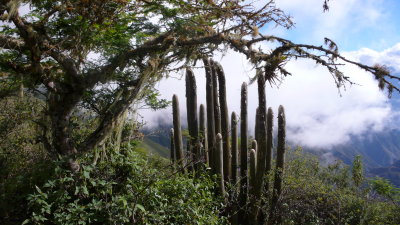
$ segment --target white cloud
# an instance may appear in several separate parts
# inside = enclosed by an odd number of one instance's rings
[[[342,90],[340,95],[332,78],[325,68],[315,65],[312,61],[299,60],[287,63],[287,69],[293,73],[292,77],[287,77],[279,87],[267,87],[267,105],[272,107],[275,113],[280,103],[285,106],[287,116],[288,132],[288,139],[295,143],[303,146],[329,149],[335,145],[347,142],[351,136],[361,136],[368,131],[380,131],[390,122],[392,111],[385,94],[378,89],[376,82],[371,75],[352,65],[347,65],[342,68],[344,73],[360,85],[347,86],[346,91]],[[229,111],[240,112],[240,88],[243,81],[247,82],[254,73],[245,59],[237,53],[229,51],[227,55],[220,61],[224,68],[227,79],[227,90]],[[360,51],[343,53],[348,57],[356,61],[360,60],[365,63],[380,62],[392,57],[397,64],[396,55],[400,53],[400,44],[382,52],[377,52],[367,49],[361,49]],[[158,87],[165,98],[170,99],[174,93],[180,97],[182,121],[186,119],[185,100],[185,91],[184,80],[170,79],[160,82]],[[253,134],[255,109],[257,105],[257,88],[255,83],[249,87],[249,131]],[[203,69],[195,69],[198,88],[198,104],[205,104],[205,77]],[[171,108],[157,112],[145,112],[145,119],[153,120],[160,115],[172,122]],[[221,58],[215,58],[217,62]]]
[[[400,43],[399,43],[394,46],[381,52],[375,51],[371,49],[367,48],[363,48],[358,51],[350,52],[349,55],[362,62],[371,65],[377,63],[385,65],[392,69],[394,73],[400,73]]]

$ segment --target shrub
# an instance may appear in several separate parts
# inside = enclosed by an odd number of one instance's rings
[[[40,125],[43,119],[41,115],[42,111],[45,107],[42,101],[28,94],[24,98],[20,98],[13,96],[1,99],[0,102],[0,195],[0,224],[20,224],[26,217],[27,195],[31,193],[35,184],[43,184],[50,175],[49,171],[52,171],[52,165],[47,152],[41,143],[42,135]]]
[[[394,224],[398,224],[400,220],[400,207],[394,202],[386,201],[374,196],[368,183],[360,183],[363,179],[360,169],[356,174],[357,181],[354,181],[354,169],[350,171],[350,167],[339,161],[325,167],[320,166],[317,157],[310,154],[303,153],[301,149],[293,151],[288,151],[288,161],[287,161],[282,194],[277,207],[270,218],[277,220],[277,218],[282,218],[281,224]],[[383,183],[381,178],[372,183],[372,187],[376,192],[393,197],[396,190]],[[360,159],[356,158],[355,163],[357,168],[362,168]],[[265,193],[265,202],[269,202],[270,193]],[[269,214],[268,204],[263,210],[265,214]],[[269,224],[280,224],[276,221],[269,221]]]
[[[155,165],[153,160],[149,160],[128,148],[124,148],[119,152],[111,153],[108,161],[100,161],[95,167],[90,164],[92,156],[88,156],[81,162],[82,168],[78,173],[73,173],[60,167],[56,168],[55,176],[41,187],[36,187],[36,192],[29,196],[31,218],[25,223],[42,224],[169,224],[220,224],[225,222],[224,218],[219,216],[219,211],[222,206],[222,201],[214,196],[214,186],[213,180],[205,172],[195,178],[175,173],[163,160],[159,160]]]

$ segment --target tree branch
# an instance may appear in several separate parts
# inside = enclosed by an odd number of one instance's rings
[[[19,51],[27,49],[23,40],[12,37],[7,35],[1,34],[0,35],[0,48]]]

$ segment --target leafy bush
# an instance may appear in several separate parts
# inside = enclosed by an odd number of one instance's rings
[[[115,152],[110,155],[108,161],[101,161],[95,166],[91,165],[92,156],[88,156],[81,162],[82,168],[78,173],[73,173],[58,166],[54,177],[41,187],[36,187],[36,192],[29,197],[31,216],[25,223],[42,224],[169,224],[224,224],[224,218],[218,216],[223,201],[214,197],[214,184],[212,179],[203,173],[200,177],[192,178],[175,172],[162,160],[149,160],[127,148],[123,148],[120,153]]]
[[[383,178],[379,177],[374,177],[376,178],[371,179],[370,183],[371,183],[372,190],[374,191],[381,196],[390,200],[394,202],[400,202],[400,188],[397,188],[392,185],[388,179]]]
[[[326,167],[320,167],[318,157],[305,153],[300,149],[293,151],[288,151],[288,162],[286,163],[283,192],[276,207],[269,218],[274,221],[269,224],[381,224],[399,224],[400,218],[400,206],[394,202],[383,201],[381,198],[376,198],[371,191],[371,187],[367,182],[362,183],[362,167],[359,156],[355,160],[355,165],[351,171],[350,167],[340,162],[336,162]],[[271,214],[271,210],[267,204],[263,210],[266,215]],[[388,190],[387,185],[379,185],[381,190]],[[265,193],[266,198],[265,202],[269,202],[268,193]],[[393,193],[394,188],[389,190],[383,193]],[[376,182],[371,186],[377,186]]]
[[[0,224],[21,223],[26,216],[26,209],[27,203],[26,198],[28,194],[32,193],[35,184],[43,184],[49,176],[52,169],[52,165],[47,152],[41,143],[42,133],[39,125],[42,121],[41,115],[44,105],[42,101],[28,94],[24,98],[20,98],[13,96],[1,99],[0,102],[0,195]]]

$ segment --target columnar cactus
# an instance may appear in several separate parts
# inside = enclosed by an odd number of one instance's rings
[[[273,139],[273,111],[271,107],[268,108],[267,121],[267,157],[266,168],[267,172],[269,172],[268,168],[271,168],[272,161],[272,157]],[[269,189],[269,184],[268,182],[264,184],[264,189],[267,193]]]
[[[175,148],[174,139],[174,130],[175,129],[171,128],[170,133],[170,155],[171,161],[174,165],[176,158]]]
[[[258,108],[259,116],[259,121],[257,121],[258,125],[258,132],[259,136],[257,153],[257,166],[256,177],[254,185],[254,188],[252,192],[255,202],[252,206],[252,216],[251,220],[252,220],[254,224],[257,220],[258,213],[261,202],[261,196],[263,188],[264,181],[264,177],[266,166],[267,147],[266,132],[266,107],[265,84],[265,79],[263,75],[258,71],[257,77],[258,89],[258,96],[259,104]]]
[[[223,146],[222,135],[219,133],[218,132],[216,139],[217,145],[216,152],[215,157],[216,155],[216,169],[217,173],[219,176],[219,190],[221,195],[225,197],[226,193],[225,192],[224,182],[223,165]]]
[[[259,114],[259,109],[257,106],[256,111],[255,122],[254,137],[256,141],[259,141],[259,122],[257,121],[260,121]]]
[[[219,105],[218,90],[218,76],[216,70],[215,62],[211,60],[210,61],[212,74],[213,90],[214,115],[215,125],[215,132],[217,133],[221,133],[221,114]]]
[[[258,147],[257,142],[256,140],[253,140],[251,146],[251,148],[255,150],[257,152]]]
[[[214,61],[210,60],[212,74],[213,90],[213,95],[214,111],[215,131],[216,134],[221,133],[221,116],[219,104],[218,93],[218,84],[216,70]],[[217,171],[213,169],[214,173],[217,173]],[[214,156],[212,157],[216,158],[219,156]],[[214,167],[215,169],[217,165],[214,165]]]
[[[190,69],[186,69],[186,94],[187,112],[187,116],[189,135],[190,136],[188,145],[189,147],[188,152],[191,156],[190,159],[195,163],[199,161],[200,147],[198,136],[198,126],[197,103],[197,93],[196,89],[197,89],[195,77],[193,71]]]
[[[176,159],[183,172],[185,172],[185,167],[183,150],[182,135],[181,129],[180,116],[179,101],[177,96],[173,94],[173,100],[172,98],[173,106],[173,116],[174,134],[174,138],[176,153]]]
[[[274,208],[275,206],[277,201],[282,191],[282,181],[284,166],[285,157],[286,141],[286,127],[285,129],[286,123],[285,116],[284,107],[281,105],[278,110],[278,140],[277,147],[276,168],[273,192],[272,205]]]
[[[249,186],[252,188],[249,188],[249,193],[252,193],[253,196],[254,192],[255,182],[256,177],[257,165],[257,149],[258,149],[256,140],[254,140],[251,142],[250,158],[249,165],[250,169],[249,176]],[[254,152],[254,156],[251,155],[252,153],[253,150]],[[254,159],[254,163],[253,161]]]
[[[205,65],[206,79],[206,97],[207,105],[206,103],[207,109],[207,130],[208,150],[209,167],[214,167],[213,154],[215,150],[215,139],[216,135],[215,130],[214,109],[213,85],[212,78],[212,71],[209,59],[203,59],[204,67]]]
[[[205,110],[205,108],[203,104],[201,104],[200,107],[200,141],[202,145],[202,150],[200,154],[201,159],[207,163],[207,164],[209,163],[208,152],[208,143],[206,129]]]
[[[242,207],[241,211],[240,209],[239,222],[241,224],[247,224],[247,219],[246,213],[243,207],[247,204],[247,200],[248,184],[247,179],[248,171],[247,167],[248,151],[247,144],[248,138],[247,133],[248,125],[248,121],[247,104],[248,100],[247,93],[247,85],[244,81],[241,88],[241,113],[240,124],[241,142],[240,147],[241,145],[240,154],[240,184],[239,203]]]
[[[250,168],[249,177],[249,193],[253,193],[254,191],[256,179],[256,172],[257,164],[256,159],[257,161],[256,151],[255,149],[251,149],[250,151],[249,170]],[[253,196],[252,194],[251,196]]]
[[[219,63],[215,62],[215,66],[217,77],[218,75],[219,93],[220,110],[221,116],[221,132],[223,140],[223,144],[224,166],[224,178],[226,182],[230,182],[229,181],[231,177],[231,152],[229,142],[229,119],[227,102],[226,91],[226,86],[225,75],[222,67]]]
[[[239,176],[238,170],[239,164],[238,145],[238,137],[237,123],[238,125],[237,117],[235,112],[232,112],[231,117],[231,140],[232,160],[232,164],[231,162],[232,170],[231,168],[232,176],[232,182],[235,184],[239,183],[238,182],[238,174]]]

